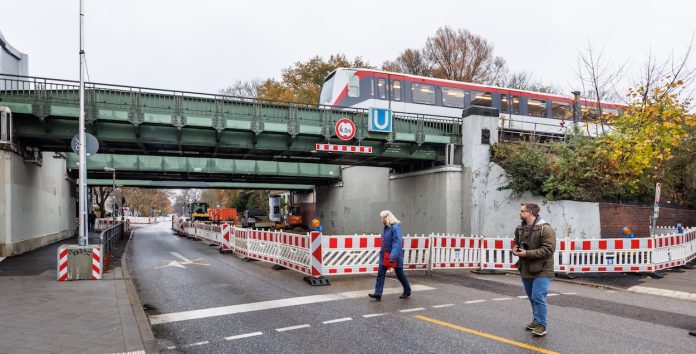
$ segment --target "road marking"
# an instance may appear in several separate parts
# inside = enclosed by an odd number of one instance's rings
[[[486,302],[486,300],[472,300],[464,302],[467,304],[471,304],[478,303]]]
[[[513,340],[502,337],[497,336],[487,333],[475,330],[460,326],[450,323],[441,321],[420,315],[416,315],[415,318],[443,326],[459,330],[468,333],[476,335],[508,344],[535,351],[540,353],[551,354],[557,354],[559,353],[550,350],[535,346]]]
[[[563,295],[577,295],[577,293],[569,292],[567,293],[560,293]]]
[[[436,305],[432,306],[434,308],[443,308],[447,307],[454,306],[454,304],[444,304],[440,305]]]
[[[192,260],[188,259],[180,254],[176,252],[170,252],[170,255],[171,254],[178,258],[182,260],[184,262],[179,262],[175,260],[166,265],[154,268],[155,269],[159,269],[167,267],[172,267],[187,268],[183,265],[198,265],[209,266],[209,264],[201,263],[197,263],[203,258],[200,258]]]
[[[187,348],[209,344],[209,341],[200,341],[202,342],[198,342],[182,346],[182,348]]]
[[[560,294],[556,293],[550,293],[546,295],[548,296],[546,297],[557,296]]]
[[[339,293],[332,294],[314,295],[251,303],[226,306],[164,314],[150,316],[150,321],[151,325],[205,318],[278,308],[349,299],[362,298],[368,299],[366,295],[374,289]],[[436,288],[415,284],[411,287],[413,292],[433,290]],[[382,294],[395,294],[404,292],[402,287],[386,288]]]
[[[323,324],[329,324],[341,322],[347,321],[351,321],[352,319],[351,317],[347,317],[345,318],[336,319],[334,320],[324,321]]]
[[[281,332],[287,331],[304,328],[310,327],[310,325],[308,324],[302,324],[304,325],[299,325],[287,327],[281,328],[276,329],[276,331]]]
[[[226,337],[223,339],[230,341],[228,340],[233,340],[238,339],[245,338],[262,335],[264,333],[260,332],[251,332],[253,333],[249,333]]]
[[[491,300],[496,301],[503,301],[513,299],[509,297],[505,297],[503,298],[494,298]]]
[[[167,349],[171,350],[176,349],[176,346],[171,346],[167,347]]]
[[[604,292],[609,293],[616,293],[616,291],[614,290],[607,290]]]
[[[422,307],[418,307],[420,308],[415,308],[399,310],[399,312],[405,313],[410,312],[421,311],[426,309]]]
[[[389,313],[377,313],[375,314],[367,314],[362,316],[365,318],[370,318],[379,316],[383,316]]]
[[[520,295],[522,296],[517,296],[517,298],[524,299],[528,298],[528,296],[524,295]]]

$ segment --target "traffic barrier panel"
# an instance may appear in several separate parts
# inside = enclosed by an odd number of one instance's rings
[[[101,246],[93,245],[86,246],[72,245],[62,245],[58,248],[57,255],[57,281],[78,280],[100,280],[103,276],[103,259]]]
[[[481,245],[481,269],[510,270],[516,269],[517,257],[513,255],[512,251],[514,244],[514,238],[482,238]]]
[[[480,268],[481,262],[481,247],[482,237],[444,234],[431,234],[431,241],[432,248],[431,253],[431,265],[432,269],[457,269]]]
[[[229,224],[226,223],[221,225],[221,238],[222,236],[220,251],[223,252],[233,252],[233,233]]]
[[[651,251],[655,242],[650,238],[641,238],[639,239],[618,239],[562,240],[560,247],[562,253],[560,257],[561,263],[556,266],[557,271],[569,273],[600,272],[651,272],[655,270],[651,260]]]
[[[318,250],[321,254],[321,266],[323,275],[329,275],[371,273],[377,273],[379,266],[379,254],[381,246],[381,236],[373,234],[353,235],[323,235],[319,234],[320,242]],[[316,250],[313,248],[313,255]]]

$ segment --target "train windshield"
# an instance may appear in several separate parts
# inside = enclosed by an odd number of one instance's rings
[[[320,96],[319,104],[325,104],[329,105],[332,104],[333,86],[334,84],[336,71],[334,71],[326,78],[323,84]]]

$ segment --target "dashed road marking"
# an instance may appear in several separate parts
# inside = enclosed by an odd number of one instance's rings
[[[369,318],[381,316],[387,315],[387,313],[378,313],[374,314],[368,314],[362,316],[365,318]]]
[[[202,309],[149,316],[151,325],[205,318],[235,314],[263,310],[302,305],[333,301],[367,297],[367,293],[371,292],[373,289],[330,294],[318,295],[314,295],[259,302]],[[413,292],[433,290],[436,288],[415,284],[411,286]],[[403,291],[402,287],[384,289],[383,294],[397,294]]]
[[[168,346],[167,349],[169,350],[173,350],[177,348],[176,346]]]
[[[607,290],[604,292],[609,293],[615,293],[618,291],[612,290]]]
[[[345,318],[336,319],[332,320],[324,321],[323,324],[330,324],[335,323],[348,321],[352,321],[352,319],[351,317],[347,317]]]
[[[479,303],[486,302],[486,300],[469,300],[471,301],[466,301],[465,304],[470,304]]]
[[[524,299],[528,298],[528,296],[524,295],[520,295],[522,296],[516,296],[517,298]]]
[[[509,297],[505,297],[503,298],[494,298],[491,300],[496,301],[503,301],[513,299]]]
[[[205,345],[209,344],[209,341],[200,341],[202,342],[198,342],[186,345],[183,345],[182,348],[188,348]]]
[[[262,332],[251,332],[253,333],[249,333],[226,337],[223,339],[230,341],[228,340],[233,340],[245,338],[262,335],[264,333]]]
[[[432,306],[434,308],[443,308],[447,307],[454,306],[454,304],[444,304],[440,305],[436,305]]]
[[[577,293],[571,292],[565,292],[560,294],[564,295],[577,295]]]
[[[405,313],[409,312],[422,311],[426,309],[422,307],[417,307],[419,308],[415,308],[399,310],[399,312]]]
[[[546,295],[548,296],[546,297],[557,296],[561,294],[556,293],[550,293]]]
[[[281,328],[277,328],[276,331],[281,332],[293,330],[310,327],[310,325],[308,324],[302,324],[304,325],[299,325],[287,327]]]

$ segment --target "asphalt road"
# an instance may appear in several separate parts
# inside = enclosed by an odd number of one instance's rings
[[[696,353],[696,338],[687,334],[696,327],[696,307],[693,302],[557,282],[552,284],[549,300],[549,334],[542,338],[534,338],[523,328],[531,319],[531,310],[518,277],[511,275],[478,275],[465,271],[407,272],[412,285],[420,287],[408,300],[399,299],[400,285],[392,275],[385,284],[392,291],[378,303],[366,296],[374,287],[375,276],[331,277],[332,286],[312,287],[303,281],[301,274],[288,270],[274,270],[264,262],[244,262],[234,255],[223,255],[207,244],[173,235],[167,222],[135,230],[127,261],[162,352],[209,353],[249,352],[316,353],[505,353],[532,352],[595,353],[618,352],[643,353]]]

